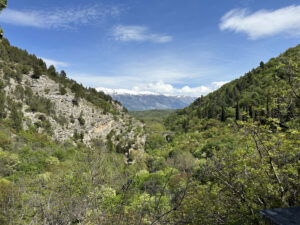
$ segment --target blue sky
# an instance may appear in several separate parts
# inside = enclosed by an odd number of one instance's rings
[[[273,57],[277,56],[288,48],[299,44],[300,30],[300,1],[290,0],[228,0],[224,1],[216,0],[87,0],[25,0],[8,0],[8,7],[0,14],[0,23],[5,31],[5,36],[10,40],[11,44],[27,50],[44,59],[49,64],[54,64],[58,70],[64,69],[70,77],[87,86],[120,89],[128,89],[136,91],[149,91],[175,95],[185,95],[200,96],[218,87],[225,82],[237,78],[258,65],[261,60],[266,61]]]

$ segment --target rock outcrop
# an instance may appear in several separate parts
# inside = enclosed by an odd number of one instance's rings
[[[143,151],[145,140],[142,123],[129,116],[117,102],[112,101],[113,107],[117,113],[114,115],[105,111],[100,107],[96,106],[82,98],[76,99],[74,93],[68,88],[66,88],[66,93],[62,94],[59,92],[60,84],[51,79],[47,76],[43,75],[38,79],[34,79],[29,75],[23,74],[22,82],[18,82],[11,77],[5,89],[6,95],[15,101],[21,103],[24,116],[23,127],[27,129],[34,124],[38,124],[42,120],[46,120],[50,122],[51,126],[51,131],[53,139],[62,142],[74,139],[78,136],[84,144],[90,145],[93,140],[100,140],[106,143],[108,134],[113,133],[113,137],[110,138],[116,146],[121,140],[127,147],[130,141],[130,151],[135,150]],[[48,99],[53,105],[54,113],[49,115],[41,112],[33,112],[29,110],[29,105],[14,96],[17,91],[17,87],[21,85],[25,89],[31,89],[33,94],[44,99]],[[43,132],[44,128],[40,127],[39,132]],[[3,73],[1,77],[3,80]]]

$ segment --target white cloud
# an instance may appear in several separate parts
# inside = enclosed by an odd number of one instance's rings
[[[165,83],[161,81],[156,83],[151,83],[147,85],[141,87],[137,87],[133,88],[136,90],[140,89],[141,90],[145,90],[163,94],[170,95],[181,95],[194,96],[198,97],[199,96],[204,95],[210,92],[212,90],[208,87],[204,86],[193,87],[185,86],[181,88],[175,88],[173,85],[169,84],[165,84]]]
[[[215,88],[219,88],[225,84],[229,82],[230,81],[220,81],[216,82],[212,82],[212,84]]]
[[[217,89],[227,82],[227,81],[212,82],[211,84],[207,85],[203,85],[192,87],[185,85],[181,87],[175,87],[180,85],[173,86],[175,85],[170,82],[158,81],[150,82],[154,79],[147,79],[147,77],[127,76],[97,76],[85,74],[71,74],[70,77],[80,83],[82,83],[87,86],[100,88],[98,89],[103,90],[111,93],[112,89],[118,91],[116,92],[121,92],[133,94],[161,94],[175,96],[190,96],[197,97],[208,94],[208,93]],[[126,89],[119,89],[126,86]]]
[[[41,58],[46,64],[48,67],[51,65],[55,66],[57,68],[64,67],[68,67],[69,65],[68,63],[60,61],[52,60],[54,59]]]
[[[249,13],[246,9],[235,9],[230,11],[223,16],[221,20],[220,27],[221,30],[228,30],[248,34],[249,38],[254,40],[262,37],[277,35],[282,34],[296,36],[300,36],[300,6],[293,5],[288,7],[282,8],[275,10],[261,10],[253,13]]]
[[[147,27],[143,26],[129,26],[119,25],[113,28],[113,35],[116,41],[117,40],[126,42],[131,41],[140,41],[138,42],[148,41],[156,43],[164,43],[172,41],[172,37],[168,35],[151,33]]]
[[[124,87],[132,89],[135,87],[142,87],[146,88],[145,83],[153,86],[146,87],[149,88],[156,89],[153,85],[159,82],[161,81],[164,84],[168,84],[170,83],[178,85],[182,85],[186,79],[191,79],[199,74],[192,74],[187,72],[183,72],[178,69],[151,68],[147,66],[141,66],[141,68],[137,67],[130,67],[127,71],[125,67],[118,68],[118,71],[122,71],[123,76],[115,75],[114,76],[108,75],[99,75],[76,73],[70,73],[70,77],[75,80],[82,83],[87,86],[96,87],[104,87],[116,89],[122,88]],[[163,88],[169,88],[164,86]]]
[[[159,82],[147,84],[143,84],[138,86],[133,87],[132,91],[141,92],[150,92],[176,96],[177,95],[191,96],[198,97],[202,95],[205,95],[214,90],[215,90],[221,86],[220,84],[223,83],[223,84],[228,82],[222,82],[224,81],[218,82],[214,82],[207,86],[201,85],[202,86],[191,87],[187,85],[179,88],[174,87],[172,84],[164,83],[163,81],[159,81]]]
[[[105,16],[114,16],[119,14],[118,7],[108,8],[96,6],[92,6],[90,7],[85,7],[64,9],[44,10],[22,10],[22,11],[10,9],[9,8],[3,11],[0,16],[0,22],[16,25],[36,27],[39,28],[71,28],[75,25],[81,25],[93,22],[102,20]]]

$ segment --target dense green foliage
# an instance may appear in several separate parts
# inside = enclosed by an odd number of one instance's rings
[[[7,0],[0,0],[0,13],[2,9],[5,8],[6,8],[7,4]]]
[[[300,72],[298,68],[300,61],[300,46],[296,46],[265,64],[261,62],[259,67],[249,72],[244,76],[225,85],[218,90],[204,97],[197,99],[191,106],[177,111],[169,116],[165,122],[168,129],[178,132],[176,136],[171,139],[171,151],[176,153],[189,152],[199,161],[198,167],[194,167],[193,178],[191,184],[194,187],[190,189],[181,209],[182,220],[189,224],[257,224],[261,222],[257,213],[262,209],[294,206],[300,204],[300,185],[299,181],[300,163],[300,120]]]
[[[225,85],[218,90],[204,97],[197,99],[191,106],[173,113],[165,120],[166,129],[174,132],[166,132],[160,123],[148,120],[148,135],[146,146],[148,170],[152,172],[158,171],[170,165],[185,175],[183,180],[188,187],[182,202],[176,209],[168,214],[169,221],[165,223],[188,224],[258,224],[262,223],[258,213],[263,209],[294,206],[300,204],[300,134],[299,130],[300,106],[299,96],[300,84],[300,72],[297,67],[300,62],[300,47],[299,45],[265,64],[261,62],[259,67],[248,73],[244,76]],[[162,137],[165,132],[168,136]]]
[[[6,8],[7,4],[7,0],[0,0],[0,14],[1,12],[4,8]],[[0,40],[2,38],[3,32],[2,28],[0,26]]]

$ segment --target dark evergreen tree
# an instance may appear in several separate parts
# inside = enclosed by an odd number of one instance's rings
[[[240,113],[239,102],[237,101],[236,105],[235,109],[236,107],[236,113],[235,114],[236,120],[240,120]]]
[[[263,61],[261,61],[260,64],[260,68],[263,69],[265,68],[265,65]]]
[[[252,118],[253,118],[253,108],[251,104],[249,107],[249,117]]]
[[[42,74],[42,70],[41,70],[40,66],[36,65],[32,68],[34,69],[33,74],[31,77],[34,79],[39,79]]]
[[[221,121],[224,122],[225,122],[226,118],[225,113],[225,109],[223,105],[222,104],[221,113]]]
[[[64,82],[67,78],[66,72],[63,70],[62,70],[59,75],[61,82]]]
[[[58,76],[58,75],[54,66],[52,64],[48,69],[48,71],[47,72],[50,77],[55,78]]]
[[[5,110],[5,93],[4,91],[0,89],[0,119],[3,118],[5,118],[6,115]]]
[[[0,0],[0,12],[1,14],[2,9],[6,8],[7,4],[7,0]],[[0,28],[0,39],[4,38],[3,37],[3,31],[1,27]]]
[[[270,95],[268,92],[267,98],[266,107],[267,113],[266,111],[266,116],[269,117],[270,115],[270,110],[269,106],[270,102]]]

